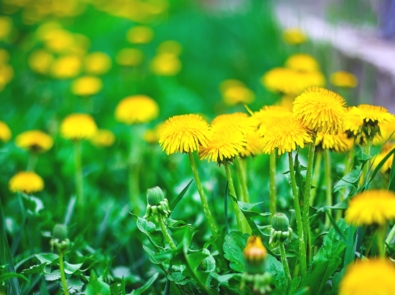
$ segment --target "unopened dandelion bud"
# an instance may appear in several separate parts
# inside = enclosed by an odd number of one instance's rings
[[[244,255],[246,263],[246,269],[248,273],[252,274],[259,273],[263,273],[264,271],[264,264],[267,254],[266,248],[263,245],[260,237],[252,236],[251,235],[248,239],[246,246],[244,250]]]
[[[53,233],[53,237],[50,242],[51,248],[55,247],[58,251],[63,252],[67,250],[67,249],[70,245],[70,241],[67,237],[67,225],[57,224],[54,228]]]
[[[166,219],[170,214],[171,212],[170,210],[168,201],[164,196],[163,191],[157,186],[155,187],[147,190],[147,207],[145,216],[142,218],[149,219],[153,217],[155,221],[158,221],[159,216],[163,215]]]
[[[160,187],[156,186],[147,190],[147,203],[152,206],[156,206],[158,205],[165,199],[164,196],[163,192]]]
[[[277,213],[273,215],[271,223],[272,227],[270,234],[270,238],[269,243],[273,243],[275,244],[279,242],[284,243],[287,239],[291,237],[293,232],[291,228],[289,226],[289,221],[286,215],[282,213]]]

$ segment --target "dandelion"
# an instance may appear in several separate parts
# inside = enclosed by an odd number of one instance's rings
[[[380,124],[380,134],[376,134],[372,141],[373,145],[382,145],[387,141],[395,139],[395,124],[391,121],[388,122]]]
[[[175,55],[180,55],[182,51],[182,46],[179,42],[172,40],[168,40],[161,43],[160,44],[157,49],[158,54],[159,53]]]
[[[143,137],[143,139],[147,142],[151,144],[157,143],[159,140],[163,127],[163,123],[161,123],[157,125],[152,129],[146,131]]]
[[[92,144],[98,147],[107,147],[112,146],[115,140],[115,135],[109,130],[99,129],[95,134],[90,140]]]
[[[31,171],[23,171],[25,172],[20,172],[16,174],[10,179],[9,184],[9,190],[15,193],[18,192],[23,193],[30,194],[42,191],[44,187],[44,182],[42,178],[37,174]]]
[[[146,123],[158,117],[159,109],[158,105],[155,100],[147,96],[143,95],[136,95],[127,97],[119,102],[116,108],[115,112],[115,116],[118,121],[128,125],[140,123]]]
[[[29,130],[31,131],[26,131],[18,135],[15,140],[16,145],[21,148],[30,151],[39,153],[48,151],[53,145],[53,141],[52,137],[45,133],[39,130]]]
[[[125,48],[123,49],[122,49],[117,53],[115,58],[117,63],[118,64],[122,66],[133,67],[141,64],[144,58],[143,52],[141,50],[133,48]]]
[[[243,158],[258,155],[262,153],[261,145],[262,143],[262,138],[258,133],[257,131],[251,131],[253,132],[248,132],[244,134],[245,139],[246,141],[246,145],[242,151],[238,154]]]
[[[55,53],[63,53],[67,52],[75,45],[75,41],[74,37],[72,33],[66,30],[59,28],[54,28],[52,29],[47,31],[43,37],[42,40],[44,43],[45,47],[49,49]]]
[[[12,20],[10,17],[4,16],[0,16],[0,40],[5,40],[9,36],[11,32],[13,27]]]
[[[60,129],[61,134],[64,138],[76,141],[85,139],[89,139],[94,136],[97,131],[97,127],[95,122],[93,118],[89,115],[85,114],[71,114],[64,119],[61,124]]]
[[[256,130],[255,122],[254,119],[245,113],[237,112],[238,113],[226,114],[220,115],[215,118],[214,119],[211,124],[212,130],[214,133],[217,131],[221,132],[221,130],[227,130],[231,132],[239,132],[243,134],[250,133]]]
[[[373,258],[369,260],[366,259],[358,261],[348,266],[339,286],[339,295],[351,295],[374,294],[384,294],[388,295],[393,294],[395,287],[395,269],[389,260]]]
[[[243,82],[236,80],[232,79],[228,79],[223,81],[220,85],[220,91],[222,95],[222,98],[227,105],[248,104],[252,103],[254,101],[255,97],[254,93],[248,88],[246,86]]]
[[[7,124],[5,122],[1,121],[0,122],[0,141],[3,142],[8,142],[11,138],[11,131]]]
[[[319,65],[316,59],[313,57],[307,54],[294,54],[287,58],[285,62],[285,67],[289,68],[293,70],[304,72],[319,71]]]
[[[358,85],[358,81],[357,77],[350,73],[345,71],[340,71],[333,73],[330,78],[331,83],[335,86],[345,88],[354,88]]]
[[[68,79],[73,78],[78,75],[81,69],[82,64],[81,59],[79,56],[75,55],[66,55],[59,58],[52,63],[51,72],[51,74],[54,78],[59,79]]]
[[[85,73],[86,73],[90,75],[102,75],[106,73],[110,70],[111,66],[111,58],[106,54],[102,52],[94,52],[85,56],[84,61],[83,61]]]
[[[10,56],[7,50],[6,50],[2,48],[0,48],[0,64],[5,64],[9,62]]]
[[[131,28],[127,31],[127,35],[126,37],[127,41],[133,44],[146,44],[150,42],[153,39],[154,33],[152,29],[148,27],[144,26],[138,26]]]
[[[91,96],[98,93],[101,90],[102,86],[102,82],[100,78],[93,76],[83,76],[73,81],[71,86],[71,90],[73,94],[80,96],[86,97]]]
[[[152,59],[150,66],[152,73],[158,76],[173,76],[177,74],[181,71],[182,66],[181,62],[178,57],[172,54],[168,54],[160,53]]]
[[[28,64],[31,70],[35,72],[40,74],[45,75],[49,74],[52,64],[53,63],[55,59],[53,55],[51,53],[44,49],[40,49],[35,51],[30,54],[28,60]]]
[[[349,138],[345,132],[343,132],[336,134],[331,134],[319,132],[317,136],[315,144],[321,149],[333,151],[340,153],[348,151],[352,148],[353,144],[353,140]]]
[[[263,136],[270,127],[271,122],[275,121],[276,120],[281,120],[284,118],[290,117],[292,114],[292,112],[286,108],[285,108],[281,106],[264,106],[258,111],[253,113],[252,116],[254,119],[259,129],[259,134]]]
[[[379,154],[374,157],[372,164],[372,168],[375,169],[378,167],[378,166],[384,159],[388,154],[388,150],[387,152],[383,151],[382,150]],[[385,173],[389,172],[392,168],[393,161],[394,157],[393,153],[383,164],[380,170],[382,172],[380,173]],[[392,147],[394,146],[392,145],[391,145]]]
[[[297,28],[289,28],[283,32],[283,40],[287,43],[291,45],[296,45],[304,43],[307,41],[307,37],[306,35],[301,29]]]

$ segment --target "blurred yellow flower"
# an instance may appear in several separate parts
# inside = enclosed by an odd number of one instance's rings
[[[292,112],[293,107],[293,103],[295,99],[295,96],[293,95],[283,95],[280,100],[276,103],[276,105],[284,108]]]
[[[326,89],[317,87],[311,87],[295,98],[293,112],[294,116],[298,119],[308,128],[316,132],[322,132],[332,134],[336,134],[339,132],[343,131],[345,116],[345,100],[339,95]]]
[[[130,28],[127,32],[126,38],[128,42],[132,43],[133,44],[144,44],[148,43],[153,39],[154,35],[154,33],[152,29],[148,27],[144,26],[135,26],[137,27]]]
[[[287,58],[285,62],[285,67],[289,68],[293,70],[306,72],[315,71],[319,71],[319,65],[316,59],[313,57],[307,54],[299,53],[301,54],[294,54]]]
[[[37,73],[45,75],[48,74],[54,61],[54,57],[51,53],[44,49],[40,49],[33,52],[29,55],[28,62],[30,69]]]
[[[21,148],[32,152],[45,152],[50,149],[53,145],[53,141],[52,137],[45,133],[39,130],[29,130],[31,131],[27,131],[23,132],[16,137],[15,142],[16,145]]]
[[[116,56],[116,63],[122,66],[136,66],[142,63],[144,56],[142,51],[134,48],[124,48],[119,51]]]
[[[157,125],[156,124],[155,128],[147,130],[143,136],[143,139],[147,142],[151,144],[153,144],[158,143],[158,142],[160,138],[161,132],[163,128],[164,123],[161,123]]]
[[[262,242],[261,238],[257,236],[250,236],[247,241],[247,243],[245,248],[243,252],[245,259],[250,262],[248,263],[260,262],[264,260],[267,256],[267,251]]]
[[[283,32],[283,40],[287,43],[291,45],[296,45],[304,43],[307,41],[307,37],[306,35],[301,29],[297,28],[289,28]]]
[[[82,63],[80,57],[76,55],[67,55],[59,58],[53,62],[51,69],[51,73],[54,78],[61,79],[68,79],[73,78],[79,74],[81,70]]]
[[[352,197],[348,207],[345,212],[345,221],[350,224],[356,226],[382,225],[395,218],[395,193],[384,190],[370,190],[357,194],[356,196]]]
[[[15,193],[18,192],[29,194],[42,191],[44,187],[44,182],[42,178],[37,174],[33,172],[23,171],[25,172],[20,172],[15,175],[10,179],[9,184],[9,190]]]
[[[214,118],[211,124],[211,128],[213,132],[220,132],[224,130],[232,132],[239,132],[243,134],[248,133],[253,133],[256,129],[256,125],[254,119],[245,113],[237,112],[238,113],[226,114],[220,115]]]
[[[255,99],[255,96],[252,90],[251,90],[244,85],[233,85],[228,87],[222,91],[222,98],[226,104],[230,106],[240,104],[248,104],[252,103]]]
[[[147,96],[143,95],[133,95],[125,98],[119,102],[116,108],[115,113],[115,117],[118,121],[128,125],[139,123],[146,123],[153,120],[157,118],[159,113],[159,107],[155,100]]]
[[[395,287],[395,269],[391,261],[377,258],[373,258],[369,260],[366,259],[358,261],[348,266],[344,275],[339,285],[339,295],[371,295],[375,294],[379,295],[390,295],[394,293]]]
[[[102,75],[106,73],[110,70],[111,66],[111,58],[106,54],[102,52],[94,52],[85,56],[84,61],[84,70],[86,74],[95,75]]]
[[[167,54],[161,53],[154,57],[151,62],[150,67],[151,70],[153,74],[160,76],[173,76],[179,73],[181,69],[182,65],[181,62],[177,56],[172,54]]]
[[[46,48],[56,53],[65,53],[69,51],[75,44],[74,39],[74,37],[72,33],[66,30],[58,28],[54,28],[54,29],[49,30],[43,35],[42,40],[43,41]]]
[[[10,56],[7,50],[6,50],[2,48],[0,48],[0,64],[7,64],[9,61]]]
[[[115,135],[109,130],[99,129],[95,134],[90,140],[92,144],[98,147],[107,147],[112,146],[115,140]]]
[[[12,30],[13,24],[12,25],[12,20],[10,17],[4,16],[0,16],[0,40],[3,40],[7,38],[10,34]]]
[[[79,96],[85,96],[83,97],[91,96],[98,93],[102,88],[102,82],[100,78],[93,76],[85,76],[78,78],[72,82],[71,89],[72,93]]]
[[[72,114],[66,117],[62,122],[60,128],[61,135],[66,139],[75,140],[89,139],[93,137],[97,132],[97,128],[96,124],[94,120],[90,115],[86,114],[79,114],[75,113],[77,114]]]
[[[297,147],[303,148],[306,143],[312,142],[312,138],[310,132],[301,122],[301,121],[291,116],[278,119],[272,119],[270,124],[270,128],[267,128],[263,138],[261,142],[261,146],[264,153],[269,154],[278,149],[278,154],[280,155],[286,152],[290,152],[297,149]]]
[[[323,149],[327,149],[340,153],[348,151],[352,148],[354,141],[353,139],[347,137],[347,134],[344,132],[340,132],[337,134],[330,134],[326,133],[318,132],[316,140],[316,146],[318,146]]]
[[[1,121],[0,122],[0,141],[4,142],[8,142],[10,140],[11,136],[11,131],[7,124],[5,122]]]
[[[395,121],[395,117],[391,113],[390,114],[386,108],[379,106],[364,104],[360,104],[362,105],[358,105],[357,109],[352,109],[357,112],[356,113],[360,115],[365,125],[366,124],[380,124],[384,123],[393,122]]]
[[[159,54],[164,53],[162,54],[180,55],[182,51],[182,47],[180,43],[176,41],[172,40],[168,40],[161,43],[160,44],[157,49],[157,51]]]
[[[357,138],[360,134],[362,132],[361,129],[363,124],[363,120],[358,111],[355,107],[349,107],[346,109],[346,113],[344,125],[344,129],[350,138],[351,137]]]
[[[3,64],[2,66],[0,63],[0,79],[4,82],[2,83],[7,84],[13,79],[14,75],[14,69],[9,65]]]
[[[330,78],[331,83],[335,86],[339,87],[350,88],[354,88],[358,85],[358,81],[357,77],[352,74],[348,72],[343,71],[340,71],[333,73]]]
[[[258,133],[256,130],[255,131],[244,134],[245,139],[246,141],[246,145],[244,149],[245,150],[240,151],[240,155],[241,157],[245,157],[257,155],[262,153],[262,147],[261,149],[262,142],[262,138]]]
[[[376,155],[373,159],[372,164],[372,168],[375,169],[377,168],[380,163],[388,154],[388,152],[383,152],[382,150],[382,152]],[[389,172],[392,168],[393,158],[394,158],[393,153],[384,163],[381,168],[380,171],[383,173]]]
[[[292,116],[292,112],[285,108],[281,106],[263,106],[259,111],[255,112],[254,112],[252,116],[256,124],[256,125],[259,129],[259,133],[262,137],[263,136],[268,128],[270,128],[271,122],[273,122],[273,119],[278,120],[282,120],[282,118],[286,118]]]
[[[160,133],[159,143],[164,151],[169,155],[177,152],[186,153],[199,150],[199,146],[206,147],[208,143],[210,134],[209,125],[200,115],[192,114],[175,116],[174,116],[166,120],[164,123]]]
[[[376,145],[381,145],[385,143],[386,141],[395,139],[395,126],[394,122],[390,121],[388,121],[388,122],[380,124],[380,134],[376,134],[374,138],[373,139],[373,144]]]

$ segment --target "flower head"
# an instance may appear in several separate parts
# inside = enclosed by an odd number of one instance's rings
[[[343,130],[344,126],[345,110],[345,100],[339,95],[326,89],[318,87],[311,87],[305,91],[295,99],[293,111],[295,118],[299,119],[308,128],[316,132],[323,132],[331,134],[335,134]]]
[[[392,168],[392,166],[394,155],[392,154],[383,164],[380,170],[382,172],[380,173],[385,173],[389,172]],[[387,155],[389,153],[383,152],[382,152],[378,154],[373,158],[372,167],[374,169],[376,169],[380,163],[381,162],[382,162]]]
[[[267,251],[262,242],[261,238],[257,236],[250,236],[247,241],[246,247],[245,248],[243,252],[245,259],[251,263],[259,263],[264,261],[267,256]]]
[[[291,152],[292,150],[296,150],[298,146],[303,148],[306,143],[312,142],[311,134],[307,128],[298,120],[292,117],[286,117],[280,120],[273,120],[270,126],[266,131],[263,138],[262,142],[262,146],[263,152],[269,154],[277,148],[278,150],[278,154],[280,155],[286,152]]]
[[[164,151],[169,155],[177,152],[186,153],[199,150],[199,146],[206,147],[208,143],[209,133],[210,135],[209,125],[200,115],[192,114],[186,115],[174,116],[166,120],[161,128],[159,143]]]
[[[314,71],[319,71],[319,65],[316,59],[313,57],[307,54],[295,54],[288,57],[288,58],[285,62],[285,67],[289,68],[293,70],[305,72]]]
[[[101,90],[102,86],[102,82],[100,78],[93,76],[83,76],[73,81],[71,88],[72,93],[79,96],[83,96],[85,97],[90,96],[96,94]]]
[[[339,286],[339,295],[349,295],[376,294],[389,295],[394,293],[395,287],[395,269],[389,260],[375,258],[370,260],[360,260],[347,267],[345,274]]]
[[[153,74],[160,76],[173,76],[179,73],[182,67],[181,61],[179,60],[178,56],[171,54],[164,53],[160,53],[152,59],[150,66],[150,68]]]
[[[143,52],[141,50],[133,48],[123,48],[125,49],[121,49],[116,55],[116,59],[115,57],[117,63],[122,66],[126,66],[131,67],[136,66],[141,64],[144,58]]]
[[[391,140],[395,139],[395,123],[390,121],[385,123],[380,124],[380,134],[376,134],[376,135],[373,139],[373,144],[376,145],[381,145],[390,140]]]
[[[130,43],[135,44],[144,44],[148,43],[153,39],[154,33],[152,29],[148,27],[144,26],[138,26],[131,28],[128,30],[126,38]]]
[[[81,69],[82,62],[80,57],[76,55],[66,55],[59,58],[52,63],[51,72],[52,76],[57,79],[69,79],[74,77],[78,75]]]
[[[5,122],[1,121],[0,122],[0,141],[5,142],[9,141],[11,137],[11,131],[7,124]]]
[[[133,95],[125,98],[119,102],[116,108],[115,112],[115,116],[118,121],[128,125],[139,123],[146,123],[158,117],[159,109],[158,105],[155,100],[147,96],[143,95]]]
[[[37,192],[42,191],[44,187],[44,183],[42,178],[38,175],[36,173],[29,171],[31,172],[20,172],[15,175],[10,179],[9,183],[9,187],[10,191],[15,192],[22,192],[28,194],[34,193]]]
[[[11,32],[13,27],[12,19],[10,17],[6,16],[0,16],[0,40],[3,40],[7,38]]]
[[[106,73],[110,70],[111,66],[111,58],[106,54],[102,52],[94,52],[85,56],[84,61],[84,69],[87,74],[94,75],[101,75]]]
[[[109,130],[99,129],[95,134],[90,140],[92,144],[98,147],[108,147],[112,145],[114,143],[115,139],[115,135]]]
[[[284,118],[290,117],[292,114],[292,112],[285,108],[281,106],[265,106],[258,111],[253,113],[252,117],[253,117],[256,123],[259,128],[259,133],[260,135],[264,135],[267,129],[270,128],[270,125],[273,120],[281,120]]]
[[[226,114],[220,115],[215,118],[214,119],[211,124],[212,129],[213,133],[218,131],[221,132],[221,130],[228,130],[231,132],[239,132],[243,134],[252,132],[256,130],[255,122],[252,117],[251,117],[245,113],[237,112],[239,113]]]
[[[163,42],[158,46],[157,51],[159,53],[169,54],[176,55],[180,55],[182,51],[182,47],[180,43],[176,41],[172,40],[168,40]]]
[[[44,152],[48,150],[52,147],[53,143],[53,141],[52,137],[45,133],[39,130],[29,130],[31,131],[26,131],[18,135],[15,140],[16,145],[21,148],[25,149],[29,151],[38,152]]]
[[[342,132],[337,134],[331,134],[319,132],[317,135],[316,142],[316,146],[318,146],[323,149],[328,149],[332,151],[335,151],[339,153],[348,151],[352,148],[353,144],[354,143],[352,139],[348,138],[346,133]]]
[[[222,96],[222,98],[227,105],[248,104],[252,103],[254,101],[255,97],[254,93],[248,88],[246,86],[243,82],[237,80],[229,79],[224,81],[220,85],[220,89]]]
[[[285,42],[291,45],[295,45],[304,43],[307,41],[307,37],[303,31],[301,29],[297,28],[289,28],[283,32],[283,38]]]
[[[241,157],[245,157],[257,155],[262,153],[261,145],[262,143],[262,138],[258,133],[257,131],[252,131],[254,132],[249,132],[245,134],[244,135],[246,141],[246,145],[244,149],[245,150],[240,151],[240,155]]]
[[[29,66],[31,70],[40,74],[45,75],[49,74],[52,64],[53,63],[55,58],[54,57],[51,53],[43,49],[40,49],[33,52],[29,55],[28,62]]]
[[[352,74],[348,72],[343,71],[340,71],[333,73],[330,78],[331,83],[336,86],[338,87],[349,88],[354,88],[358,85],[358,81],[357,77]]]
[[[62,136],[67,139],[76,140],[89,139],[94,136],[97,131],[97,127],[95,122],[93,118],[89,115],[85,114],[71,114],[65,118],[62,122],[60,127],[60,131]]]
[[[395,193],[389,191],[383,190],[368,190],[370,191],[365,191],[353,197],[350,202],[348,208],[345,213],[345,218],[346,222],[355,226],[359,226],[379,224],[381,225],[395,218]]]

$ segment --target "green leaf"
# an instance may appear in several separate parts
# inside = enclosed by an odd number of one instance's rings
[[[81,280],[73,278],[69,278],[67,281],[67,283],[68,289],[70,294],[79,293],[82,289],[84,285],[84,284]]]
[[[50,264],[52,263],[59,258],[59,255],[52,253],[40,253],[35,255],[38,260],[43,264]]]
[[[159,253],[158,253],[154,251],[148,247],[144,245],[143,244],[143,248],[148,255],[148,257],[152,263],[157,264],[161,264],[168,260],[172,257],[172,253],[170,252],[165,252],[166,254],[163,253],[164,252]],[[166,253],[171,253],[169,254]]]
[[[230,261],[230,268],[233,270],[241,273],[245,271],[245,261],[243,253],[244,248],[245,248],[248,236],[247,234],[243,234],[238,231],[233,231],[225,236],[225,241],[223,245],[224,255],[225,258]]]
[[[34,265],[30,267],[27,269],[22,270],[22,272],[20,273],[27,274],[32,274],[43,273],[44,271],[44,269],[46,265],[45,263],[42,264]]]
[[[55,281],[61,278],[60,270],[54,270],[54,271],[48,274],[45,274],[45,279],[48,281]]]
[[[102,281],[98,280],[98,279],[94,271],[92,271],[90,277],[89,282],[86,289],[86,295],[110,295],[110,286]]]
[[[143,286],[135,290],[130,294],[135,295],[139,295],[143,294],[143,292],[147,291],[155,281],[157,278],[159,274],[160,273],[155,273]]]
[[[343,234],[339,227],[337,226],[336,222],[332,216],[330,211],[329,210],[325,210],[326,214],[328,217],[333,227],[333,228],[339,236],[344,242],[345,243],[347,243],[346,239]]]
[[[176,207],[180,200],[181,200],[188,190],[194,179],[192,179],[184,188],[180,193],[170,204],[170,210],[173,211],[175,207]]]
[[[67,262],[64,262],[65,269],[65,273],[68,274],[72,274],[79,270],[80,270],[81,266],[82,268],[83,263],[77,264],[71,264]]]
[[[266,270],[273,275],[274,285],[275,283],[276,289],[276,290],[280,290],[281,294],[286,294],[286,289],[285,291],[287,279],[286,281],[284,270],[282,263],[278,261],[275,257],[269,254],[268,253],[265,263]]]
[[[0,276],[0,283],[10,279],[17,278],[18,278],[28,281],[26,282],[30,282],[24,275],[16,273],[6,273],[1,275]]]
[[[367,182],[366,187],[365,185],[366,189],[373,180],[376,175],[380,170],[385,163],[391,156],[395,154],[395,148],[394,148],[381,160],[374,170],[372,174]],[[391,169],[391,174],[393,173],[392,170],[394,169]],[[395,156],[393,161],[394,163],[395,158]],[[393,174],[391,177],[393,178]],[[391,180],[392,182],[392,179]]]
[[[156,230],[156,225],[153,223],[137,216],[138,220],[137,221],[137,226],[140,231],[145,234],[153,245],[158,248],[162,249],[164,248],[160,245],[163,245],[163,235],[161,231],[160,230]]]

